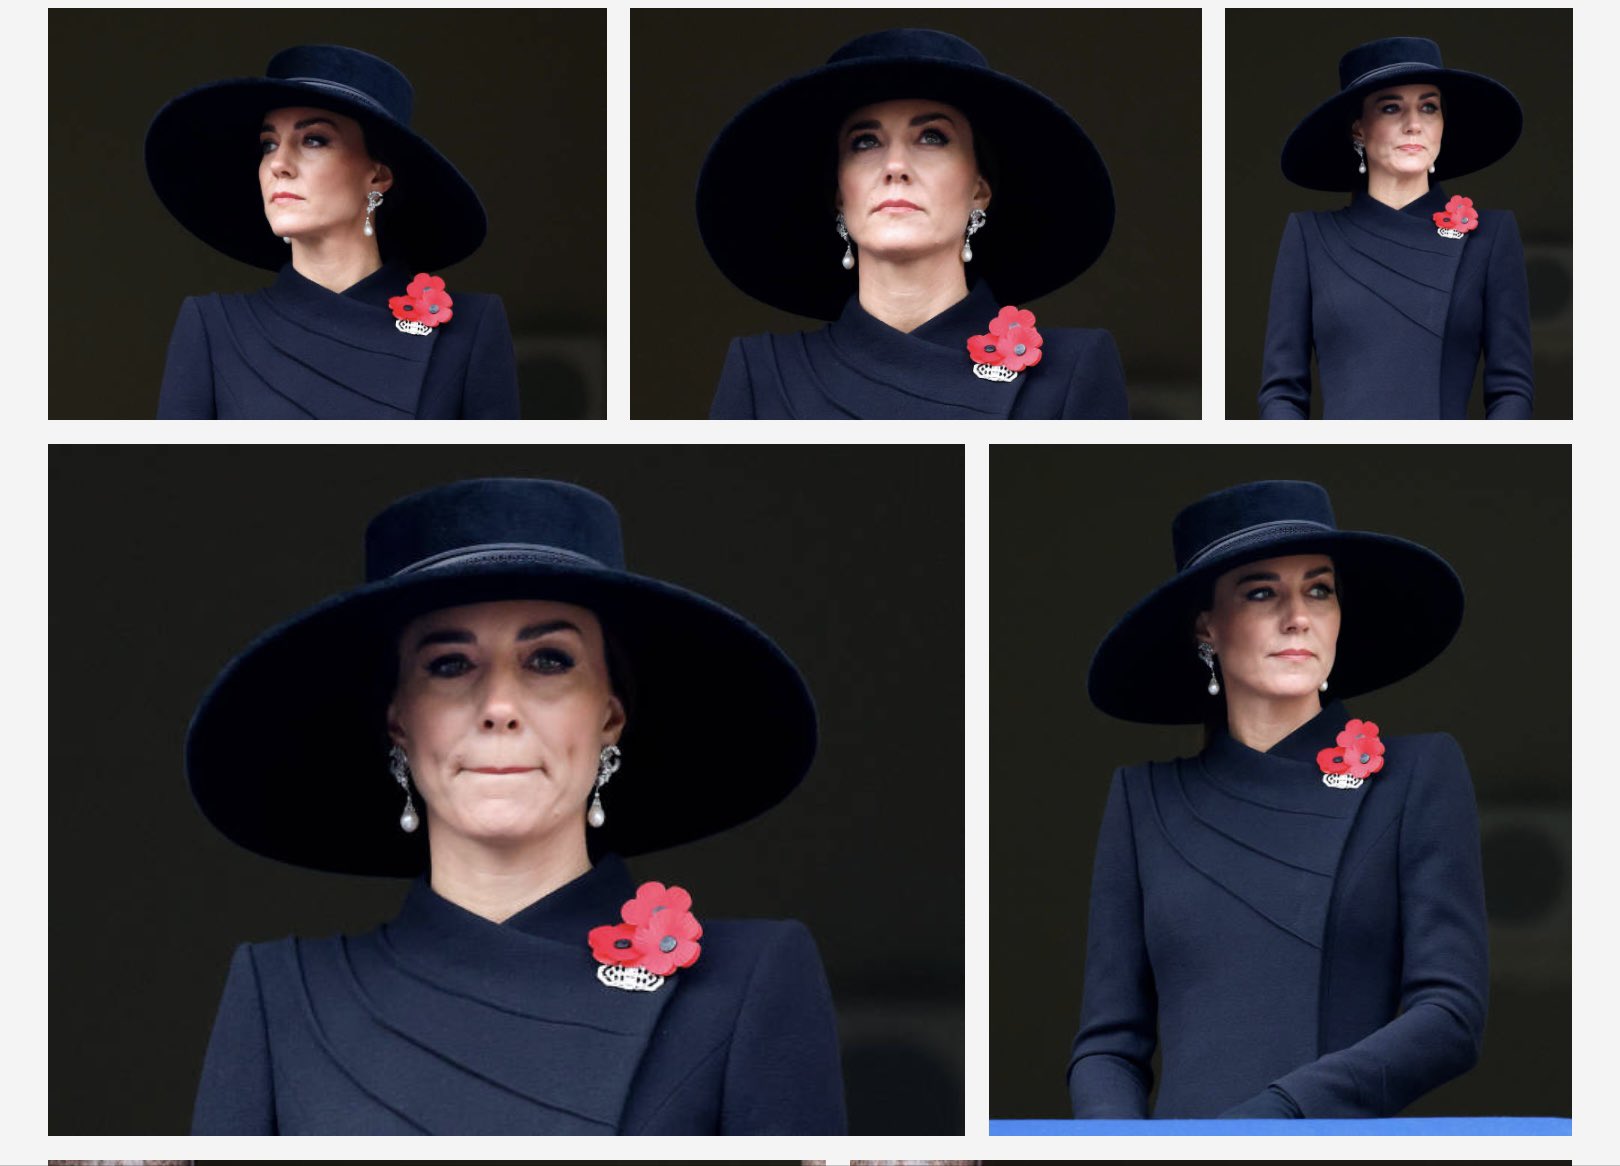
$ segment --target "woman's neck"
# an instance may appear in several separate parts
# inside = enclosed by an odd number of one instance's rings
[[[292,245],[292,266],[301,276],[331,291],[340,293],[380,269],[382,264],[375,239],[362,236],[356,241],[345,240],[341,245],[328,237],[310,239],[294,238]]]
[[[477,915],[499,923],[592,869],[582,833],[564,846],[548,840],[544,846],[495,847],[441,833],[444,841],[436,840],[429,821],[430,885],[438,895]]]
[[[1398,210],[1427,194],[1430,188],[1428,174],[1424,172],[1413,174],[1396,174],[1375,171],[1369,174],[1367,195],[1377,201]]]
[[[964,268],[958,255],[940,254],[903,261],[890,261],[862,252],[858,259],[859,291],[858,296],[861,307],[872,316],[899,331],[909,333],[966,297],[968,292]]]
[[[1246,746],[1259,752],[1265,752],[1321,713],[1321,701],[1316,693],[1308,693],[1296,698],[1282,699],[1244,695],[1232,691],[1229,686],[1227,704],[1228,731],[1232,737]]]

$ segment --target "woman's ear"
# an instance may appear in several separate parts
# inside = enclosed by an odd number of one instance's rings
[[[603,725],[604,744],[617,744],[624,730],[627,719],[624,707],[620,699],[615,695],[610,695],[606,714]]]
[[[1211,625],[1210,612],[1206,611],[1200,613],[1196,616],[1194,629],[1196,639],[1201,643],[1208,643],[1214,648],[1214,640]]]
[[[391,701],[386,710],[386,725],[389,738],[392,743],[403,748],[406,744],[407,736],[397,716],[396,705]]]
[[[1351,131],[1352,140],[1357,144],[1364,144],[1365,137],[1361,121],[1359,118],[1352,122]]]
[[[384,164],[377,162],[373,177],[370,181],[369,188],[385,193],[390,189],[394,181],[391,168]]]
[[[975,209],[987,210],[991,199],[992,192],[989,184],[982,174],[978,176],[972,201],[972,205]]]

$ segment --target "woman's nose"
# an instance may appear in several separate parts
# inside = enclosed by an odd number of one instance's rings
[[[499,732],[514,731],[520,727],[516,694],[517,679],[506,675],[497,669],[487,683],[484,694],[482,724],[483,730]]]
[[[886,159],[884,177],[885,182],[910,182],[908,158],[899,146],[891,148]]]

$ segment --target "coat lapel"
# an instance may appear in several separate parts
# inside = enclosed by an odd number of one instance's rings
[[[1431,214],[1444,208],[1448,196],[1436,185],[1424,196],[1399,211],[1358,192],[1348,209],[1317,217],[1324,254],[1350,279],[1440,340],[1449,314],[1453,287],[1467,239],[1445,239],[1438,234]]]

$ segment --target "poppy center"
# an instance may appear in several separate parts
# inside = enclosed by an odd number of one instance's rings
[[[432,314],[437,314],[439,311],[439,305],[434,304],[429,307],[429,312]]]
[[[659,941],[659,948],[661,952],[666,953],[673,952],[677,946],[677,939],[673,936],[667,935]]]
[[[1368,764],[1371,759],[1369,754],[1364,753],[1360,755],[1360,762],[1363,764]]]
[[[1023,355],[1026,351],[1026,346],[1021,343],[1015,346],[1014,351],[1015,355]]]
[[[615,949],[622,950],[629,949],[632,945],[632,941],[625,938],[621,938],[614,941],[613,945]]]

